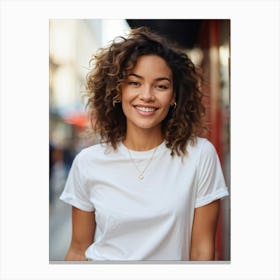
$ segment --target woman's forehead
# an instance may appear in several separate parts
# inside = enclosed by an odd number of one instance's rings
[[[170,68],[166,62],[162,57],[155,55],[143,55],[139,57],[138,58],[136,62],[136,63],[133,68],[132,68],[127,71],[127,75],[134,74],[141,76],[145,76],[147,73],[162,76],[162,75],[169,78],[172,78],[172,72]]]

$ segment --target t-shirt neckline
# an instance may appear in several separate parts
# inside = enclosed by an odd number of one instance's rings
[[[138,151],[129,149],[121,142],[119,143],[118,147],[123,154],[129,155],[128,153],[128,149],[130,153],[132,155],[134,159],[138,159],[145,158],[152,156],[152,153],[153,155],[155,149],[157,149],[155,153],[155,157],[158,153],[159,155],[166,147],[166,142],[164,141],[156,147],[152,149],[144,151]]]

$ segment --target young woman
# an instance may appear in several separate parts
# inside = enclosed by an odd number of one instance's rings
[[[72,241],[65,260],[205,260],[214,260],[216,227],[219,213],[219,200],[228,195],[217,154],[212,144],[204,138],[199,137],[202,127],[203,106],[201,102],[202,95],[200,91],[198,75],[194,66],[185,53],[172,46],[163,38],[145,28],[133,29],[127,38],[118,38],[107,48],[102,49],[93,59],[94,65],[87,78],[88,106],[94,132],[100,135],[101,143],[84,149],[75,158],[61,199],[72,205]]]

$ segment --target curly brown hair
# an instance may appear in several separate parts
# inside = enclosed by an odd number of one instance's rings
[[[201,76],[187,54],[163,37],[145,27],[131,29],[131,31],[127,38],[122,37],[118,37],[113,41],[109,47],[101,48],[90,60],[91,69],[87,76],[86,83],[86,87],[88,99],[87,105],[92,126],[94,132],[99,134],[101,138],[101,142],[111,144],[115,150],[118,143],[123,140],[126,133],[126,118],[119,103],[115,103],[120,99],[121,93],[121,86],[126,78],[128,72],[135,67],[138,58],[143,55],[156,55],[164,59],[171,70],[173,75],[173,81],[176,104],[176,108],[170,107],[168,114],[162,123],[162,133],[166,142],[166,146],[171,150],[171,155],[182,155],[186,154],[186,146],[189,141],[194,142],[196,137],[200,134],[203,128],[202,119],[205,109],[202,103],[202,93],[200,89]]]

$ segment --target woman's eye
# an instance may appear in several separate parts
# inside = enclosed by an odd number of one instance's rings
[[[165,90],[169,88],[167,85],[156,85],[156,87],[160,89]]]
[[[135,87],[139,86],[141,84],[139,82],[131,81],[129,81],[128,84]]]

